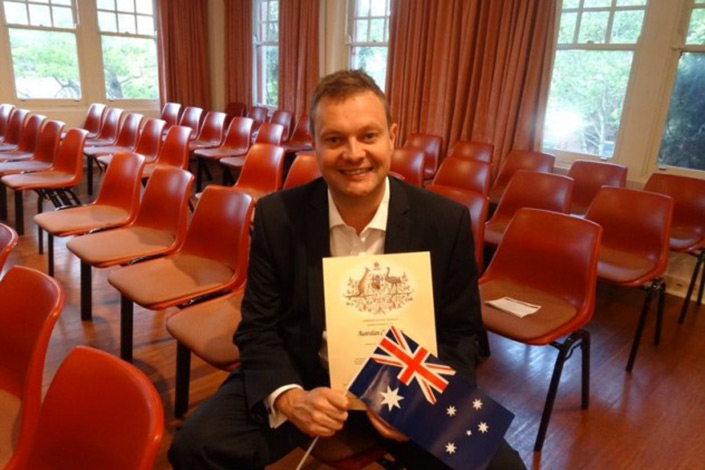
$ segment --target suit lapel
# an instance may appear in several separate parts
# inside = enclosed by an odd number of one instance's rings
[[[312,190],[309,205],[310,210],[305,214],[306,220],[306,245],[309,305],[312,325],[316,330],[321,331],[325,330],[325,320],[322,267],[322,259],[330,256],[327,186],[322,179]]]
[[[394,178],[390,178],[390,196],[387,225],[387,230],[385,236],[384,254],[408,252],[411,248],[410,243],[410,229],[409,210],[410,206],[406,192],[400,183]]]

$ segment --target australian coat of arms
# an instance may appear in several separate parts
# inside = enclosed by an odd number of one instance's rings
[[[361,312],[367,312],[382,315],[400,308],[413,299],[413,292],[405,272],[397,273],[392,273],[390,266],[382,266],[376,261],[372,267],[366,266],[360,277],[349,277],[345,291],[346,305],[354,308]]]

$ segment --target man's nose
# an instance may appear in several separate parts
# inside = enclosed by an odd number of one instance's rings
[[[344,154],[344,157],[351,160],[358,160],[364,158],[365,154],[364,147],[361,142],[354,138],[348,140]]]

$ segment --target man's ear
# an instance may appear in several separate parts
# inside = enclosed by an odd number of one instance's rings
[[[396,139],[398,127],[397,123],[392,123],[389,128],[389,136],[392,143],[392,146],[396,146]]]

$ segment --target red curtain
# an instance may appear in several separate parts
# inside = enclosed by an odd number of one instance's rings
[[[495,144],[494,162],[498,163],[512,149],[536,149],[540,148],[554,46],[555,1],[539,0],[392,0],[388,70],[386,85],[393,115],[399,124],[399,145],[411,133],[419,132],[442,135],[446,146],[458,140],[470,140]]]
[[[319,0],[285,0],[280,2],[279,25],[279,87],[278,96],[280,109],[292,112],[297,117],[307,112],[310,98],[319,79]]]
[[[253,34],[252,25],[253,19],[252,0],[225,0],[225,54],[226,104],[232,102],[242,102],[249,106],[252,104],[252,40]]]
[[[208,15],[207,10],[208,0],[158,0],[158,45],[160,80],[160,98],[162,102],[176,102],[186,106],[196,106],[210,110],[210,90],[207,37],[208,39]]]

